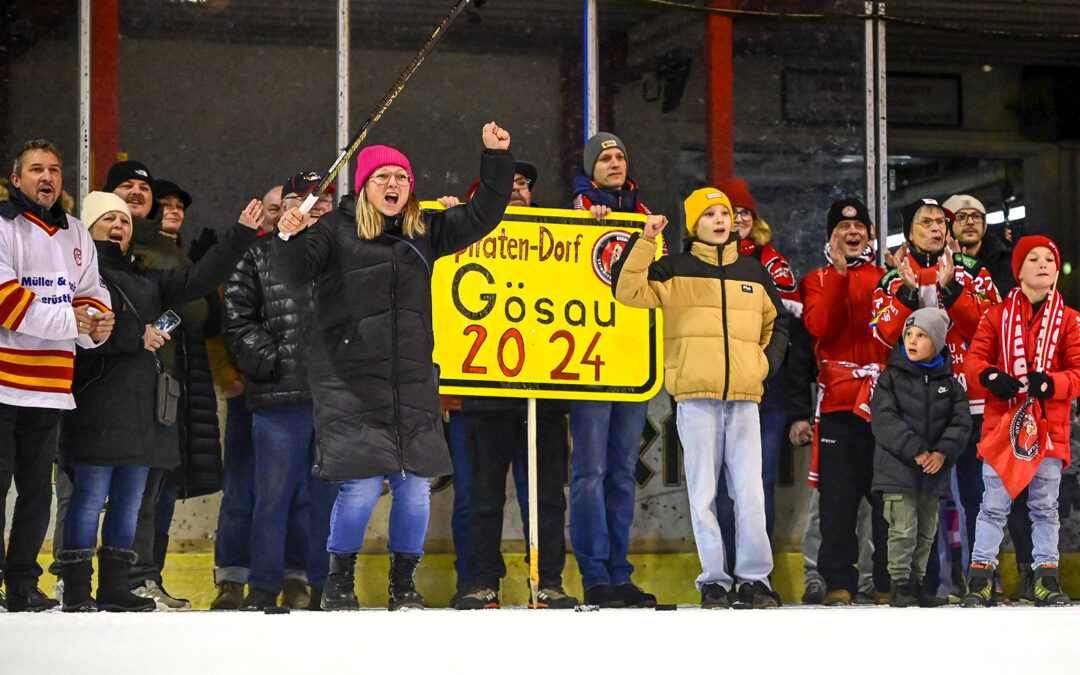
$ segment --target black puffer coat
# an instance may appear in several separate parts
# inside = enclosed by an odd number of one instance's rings
[[[387,230],[373,241],[358,238],[352,197],[345,197],[338,208],[286,242],[275,236],[271,245],[273,270],[289,284],[315,283],[315,331],[311,342],[309,372],[318,444],[313,474],[325,480],[359,479],[407,471],[425,478],[449,474],[453,470],[444,438],[432,359],[433,346],[431,280],[428,267],[438,257],[458,251],[481,239],[498,224],[511,195],[515,161],[507,151],[484,150],[478,188],[469,204],[423,214],[426,233],[414,240],[402,241],[399,218],[387,218]]]
[[[271,271],[270,250],[272,234],[264,237],[245,254],[227,282],[225,290],[225,334],[227,347],[245,377],[245,404],[252,410],[268,406],[310,403],[311,397],[308,383],[307,346],[313,314],[313,296],[311,283],[294,286],[287,285]]]
[[[109,289],[116,318],[113,333],[105,343],[93,350],[79,350],[76,358],[73,388],[77,408],[65,414],[61,425],[59,445],[62,465],[69,466],[77,463],[100,466],[134,465],[165,469],[176,468],[180,462],[178,431],[176,425],[163,426],[155,420],[155,397],[157,370],[154,355],[143,347],[142,336],[146,324],[155,321],[167,306],[188,301],[211,293],[223,280],[255,237],[254,231],[237,225],[197,265],[166,270],[144,269],[112,242],[96,242],[100,273]],[[120,289],[135,307],[129,306]]]
[[[963,388],[953,376],[952,363],[947,346],[942,353],[944,358],[940,364],[930,368],[912,362],[907,358],[902,341],[894,347],[884,370],[875,387],[871,404],[871,423],[875,441],[873,490],[888,493],[929,493],[947,497],[950,493],[950,468],[966,447],[972,426],[967,397]],[[946,455],[946,462],[936,474],[928,474],[914,461],[915,457],[926,451],[937,451]]]

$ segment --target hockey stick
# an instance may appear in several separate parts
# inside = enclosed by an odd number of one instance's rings
[[[372,125],[380,119],[404,87],[409,78],[416,72],[430,51],[442,36],[446,29],[470,0],[459,0],[437,27],[416,55],[362,125],[345,149],[343,149],[327,173],[319,184],[307,197],[299,208],[302,214],[307,214],[317,201],[319,196],[331,185],[336,177],[359,148]],[[289,235],[279,231],[278,236],[284,240],[289,240]]]

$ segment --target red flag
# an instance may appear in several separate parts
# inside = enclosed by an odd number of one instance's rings
[[[978,456],[988,463],[1001,479],[1010,496],[1014,499],[1030,483],[1038,468],[1047,449],[1051,448],[1042,407],[1030,396],[1026,396],[1020,403],[1002,415],[998,423],[990,433],[984,435],[978,446]]]

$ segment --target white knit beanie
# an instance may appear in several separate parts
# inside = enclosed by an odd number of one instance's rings
[[[131,220],[131,213],[128,204],[119,196],[111,192],[94,191],[89,193],[84,197],[81,211],[80,219],[89,230],[100,217],[111,211],[118,211],[127,215]]]

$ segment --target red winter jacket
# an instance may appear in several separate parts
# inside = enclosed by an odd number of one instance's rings
[[[870,324],[872,317],[872,295],[884,270],[871,264],[864,264],[850,269],[842,276],[831,265],[811,272],[801,281],[800,290],[804,304],[803,319],[805,326],[814,339],[814,349],[820,370],[824,372],[822,361],[844,361],[862,365],[886,362],[887,349],[873,336]],[[820,409],[822,413],[853,410],[863,383],[855,378],[830,385],[826,382]]]
[[[1066,305],[1058,345],[1054,357],[1046,369],[1054,384],[1054,395],[1044,402],[1048,430],[1053,447],[1046,456],[1062,459],[1066,468],[1070,462],[1070,426],[1071,400],[1080,396],[1080,313]],[[992,367],[1009,373],[1005,364],[999,336],[1006,303],[1001,303],[988,310],[980,322],[968,352],[965,372],[969,382],[978,382],[982,373]],[[996,427],[1001,416],[1009,410],[1010,403],[987,394],[982,432],[984,437]],[[1024,337],[1024,349],[1029,361],[1029,369],[1037,350],[1037,341],[1042,322],[1042,313],[1048,307],[1045,301],[1039,311],[1026,322],[1027,328]],[[1025,315],[1031,312],[1031,304],[1025,297],[1023,301]]]
[[[938,306],[946,311],[953,323],[947,334],[946,341],[952,356],[954,373],[967,392],[971,415],[982,415],[987,393],[977,379],[972,380],[964,376],[965,359],[980,319],[987,309],[1001,300],[993,284],[989,271],[975,259],[958,253],[954,257],[955,270],[954,279],[944,290],[938,288]],[[902,336],[904,323],[910,314],[920,307],[917,294],[904,286],[898,270],[894,268],[882,278],[874,295],[874,333],[890,351]],[[907,257],[917,278],[926,283],[935,283],[939,264],[927,265],[926,256],[911,252]]]

